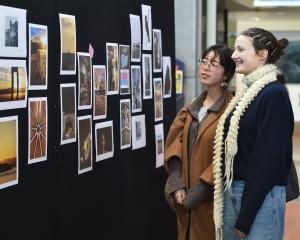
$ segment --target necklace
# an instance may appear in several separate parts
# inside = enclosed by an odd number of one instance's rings
[[[237,139],[240,119],[250,104],[264,87],[270,83],[276,81],[276,73],[277,67],[272,64],[267,64],[247,76],[244,77],[243,81],[243,85],[236,95],[231,101],[222,116],[221,116],[217,126],[214,142],[213,172],[215,180],[214,183],[214,219],[216,231],[216,240],[222,240],[223,211],[223,192],[230,187],[233,179],[233,160],[238,150]],[[230,120],[230,124],[227,136],[223,144],[224,132],[224,124],[226,119],[233,110],[233,114]],[[222,170],[222,157],[223,149],[225,152],[225,183],[223,183]]]

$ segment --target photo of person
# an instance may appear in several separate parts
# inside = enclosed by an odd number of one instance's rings
[[[160,78],[154,78],[153,82],[154,88],[154,95],[155,115],[155,121],[159,121],[163,119],[163,104],[162,87],[162,79]]]
[[[141,58],[141,29],[140,20],[140,16],[136,15],[130,14],[130,18],[131,34],[131,61],[134,62],[140,62]]]
[[[48,65],[48,39],[47,26],[34,24],[29,24],[29,81],[29,90],[47,89]]]
[[[131,146],[131,114],[130,103],[130,99],[123,99],[121,100],[120,101],[120,137],[121,147],[119,148],[123,149],[127,148]]]
[[[75,16],[71,15],[61,14],[62,13],[59,14],[60,24],[61,48],[60,74],[63,75],[69,74],[71,75],[75,75],[76,73],[76,29]]]
[[[118,44],[116,43],[106,43],[106,56],[107,66],[107,95],[119,94],[119,77],[118,55]]]
[[[143,99],[151,99],[152,97],[152,58],[151,54],[143,54],[142,57],[143,78]]]
[[[119,71],[120,81],[120,93],[121,95],[130,94],[130,76],[129,72],[130,68],[130,46],[128,45],[119,45],[119,51],[120,67]]]
[[[0,57],[26,57],[27,53],[27,45],[26,28],[27,24],[26,19],[26,10],[12,7],[0,6],[0,40],[1,38],[0,45]]]
[[[92,69],[91,58],[89,53],[78,52],[77,54],[78,60],[78,72],[79,70],[78,77],[78,108],[79,110],[84,109],[90,109],[92,104]]]
[[[140,66],[134,65],[135,66],[131,66],[131,77],[132,83],[131,81],[132,93],[132,111],[133,113],[142,111],[142,106],[141,87],[141,77]]]
[[[0,110],[4,110],[18,108],[22,108],[26,107],[27,103],[27,81],[26,64],[26,60],[14,60],[0,59]]]
[[[91,115],[87,115],[89,116],[82,116],[78,117],[78,140],[79,138],[78,145],[78,174],[81,174],[86,172],[92,170],[92,129],[91,131],[92,124],[92,120]]]
[[[47,159],[47,135],[48,137],[47,128],[47,97],[40,97],[38,98],[29,98],[28,119],[29,119],[28,128],[28,164],[39,162]]]
[[[96,162],[109,158],[113,157],[114,153],[114,149],[113,130],[113,121],[106,121],[108,122],[103,122],[95,124],[95,129],[96,149]]]
[[[94,93],[93,118],[94,120],[106,118],[107,108],[107,99],[106,90],[107,92],[106,85],[106,69],[105,65],[93,65],[93,75]]]
[[[168,98],[171,97],[172,89],[172,81],[171,64],[171,60],[170,56],[164,56],[163,59],[163,88],[164,98]]]
[[[163,124],[161,123],[156,125],[155,126],[155,134],[156,152],[156,168],[163,166],[164,162],[164,131]]]
[[[60,84],[60,98],[61,120],[61,145],[69,143],[77,141],[76,140],[76,89],[76,85],[75,83],[71,83],[69,84]]]
[[[12,116],[10,117],[6,117],[0,118],[0,144],[1,148],[0,153],[0,189],[2,189],[13,185],[18,184],[18,116]]]
[[[151,50],[152,48],[152,21],[151,10],[151,6],[146,5],[142,5],[142,15],[143,33],[143,50]]]
[[[132,124],[131,122],[132,130],[132,148],[133,150],[141,148],[146,146],[146,138],[145,119],[145,115],[139,115],[135,116],[132,116]]]
[[[161,30],[159,29],[153,29],[153,71],[156,72],[161,72],[162,70],[162,47]]]

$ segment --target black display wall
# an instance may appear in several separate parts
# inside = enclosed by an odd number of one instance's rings
[[[119,99],[129,98],[129,95],[112,95],[107,97],[107,119],[93,121],[93,126],[98,122],[113,120],[114,142],[114,157],[95,163],[95,148],[93,154],[93,170],[79,175],[78,174],[77,142],[60,146],[60,104],[59,89],[60,83],[77,83],[77,75],[60,75],[60,41],[59,12],[76,16],[77,52],[88,52],[89,43],[91,43],[95,51],[92,64],[106,64],[105,43],[110,42],[131,45],[129,14],[141,15],[141,4],[152,5],[152,27],[162,30],[162,52],[164,56],[171,56],[173,70],[175,61],[174,10],[174,0],[143,0],[31,0],[0,0],[0,5],[27,9],[27,23],[48,25],[48,90],[29,91],[28,97],[48,97],[48,157],[46,161],[28,165],[28,112],[28,108],[0,111],[0,117],[18,115],[19,119],[19,184],[0,190],[0,239],[88,239],[117,240],[121,239],[140,240],[177,239],[175,213],[166,205],[163,192],[166,174],[163,168],[155,169],[155,141],[154,128],[155,124],[163,122],[166,136],[176,111],[175,88],[175,77],[173,71],[172,97],[164,99],[164,121],[154,122],[154,99],[143,100],[142,113],[136,113],[131,115],[146,114],[146,147],[136,150],[128,149],[120,150]],[[77,111],[77,116],[92,115],[92,109]],[[162,77],[162,73],[153,73],[153,77]],[[152,53],[152,51],[142,51],[142,53]]]

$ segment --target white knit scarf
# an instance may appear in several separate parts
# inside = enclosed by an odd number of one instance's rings
[[[236,95],[231,101],[223,114],[220,118],[217,127],[214,142],[213,172],[215,180],[214,181],[214,220],[216,231],[216,240],[222,240],[223,210],[223,192],[230,187],[233,179],[233,160],[238,150],[237,140],[238,136],[239,122],[242,116],[248,107],[262,89],[270,83],[276,81],[276,73],[277,67],[272,64],[268,64],[263,67],[259,68],[252,73],[244,77],[242,81],[244,83]],[[224,143],[223,141],[224,133],[224,124],[226,119],[233,110],[233,114],[230,120],[230,124],[227,136]],[[222,168],[222,154],[225,150],[225,172],[224,181],[223,183]]]

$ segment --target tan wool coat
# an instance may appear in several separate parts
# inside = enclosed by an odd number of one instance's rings
[[[224,111],[229,102],[232,98],[232,94],[227,90],[225,94],[225,100],[218,112],[209,112],[206,118],[202,123],[198,131],[198,134],[194,144],[190,158],[190,168],[188,172],[188,157],[189,151],[188,147],[189,131],[190,126],[193,120],[192,116],[189,112],[188,107],[183,107],[177,115],[171,126],[166,140],[165,149],[165,167],[167,170],[167,161],[171,159],[174,156],[178,156],[182,162],[182,181],[188,188],[188,180],[190,180],[190,187],[197,184],[200,179],[212,185],[213,185],[214,181],[212,166],[214,138],[218,120]],[[205,202],[190,211],[189,240],[215,240],[215,232],[213,220],[213,199]],[[178,231],[178,240],[185,240],[185,237],[188,226],[189,210],[185,209],[183,205],[176,204],[177,223]]]

